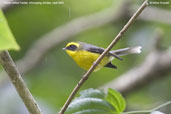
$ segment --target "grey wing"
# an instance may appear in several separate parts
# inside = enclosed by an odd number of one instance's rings
[[[93,46],[95,47],[91,47],[87,49],[87,50],[91,52],[96,53],[102,54],[104,51],[104,49],[102,48],[97,47]],[[109,52],[109,55],[114,57],[120,60],[122,60],[122,58],[120,58],[117,54]]]
[[[81,42],[79,42],[82,46],[82,48],[80,49],[86,50],[90,52],[97,53],[99,54],[104,53],[102,52],[106,49],[99,47],[89,44]]]
[[[119,56],[122,56],[130,54],[137,54],[141,53],[142,46],[141,48],[141,46],[136,46],[134,47],[130,47],[121,49],[115,50],[110,51],[110,53],[115,54]]]
[[[81,42],[78,43],[82,44],[83,47],[81,48],[90,52],[101,54],[103,53],[105,49],[100,47],[99,47],[89,44]],[[121,58],[117,55],[113,53],[109,52],[109,55],[114,57],[120,60],[122,60],[122,58]]]

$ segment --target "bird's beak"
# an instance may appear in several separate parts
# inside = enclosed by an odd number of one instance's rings
[[[64,50],[66,50],[66,48],[61,48]]]

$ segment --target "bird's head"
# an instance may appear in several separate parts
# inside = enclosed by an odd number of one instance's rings
[[[67,47],[63,48],[70,56],[73,56],[78,50],[80,46],[81,45],[77,42],[70,42],[65,46]]]

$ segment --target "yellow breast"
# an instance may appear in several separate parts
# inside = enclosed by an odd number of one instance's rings
[[[88,70],[91,66],[100,55],[101,54],[96,53],[92,53],[85,50],[82,50],[74,52],[72,51],[66,50],[66,51],[73,59],[80,67],[86,70]],[[111,61],[112,57],[106,56],[105,56],[100,63],[96,68],[94,71],[96,71],[100,69],[104,66],[110,61]]]

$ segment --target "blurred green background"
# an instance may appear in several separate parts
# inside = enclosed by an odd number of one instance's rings
[[[80,69],[70,57],[61,49],[65,47],[66,43],[72,41],[80,41],[100,46],[105,48],[113,39],[121,29],[128,19],[128,17],[125,17],[116,23],[109,23],[102,26],[84,31],[59,44],[46,55],[45,55],[43,60],[32,70],[24,76],[24,80],[25,80],[32,94],[39,100],[44,103],[45,106],[49,106],[53,113],[58,111],[62,106],[66,100],[68,96],[81,77],[85,72],[84,70]],[[21,48],[21,50],[17,52],[15,51],[10,51],[11,54],[14,60],[20,60],[35,41],[39,40],[42,36],[56,28],[67,23],[76,18],[77,18],[105,10],[107,8],[112,7],[116,7],[122,2],[118,0],[61,0],[65,4],[49,5],[16,5],[8,9],[4,12],[10,27],[17,41]],[[124,61],[114,60],[113,63],[119,68],[116,70],[104,68],[97,72],[91,74],[91,78],[85,83],[81,89],[93,88],[97,88],[102,85],[112,80],[137,65],[141,64],[148,53],[150,52],[153,41],[154,34],[157,28],[159,28],[164,32],[164,36],[162,46],[166,48],[171,46],[171,31],[171,25],[158,22],[154,22],[150,21],[137,20],[129,29],[123,37],[119,42],[113,49],[123,48],[129,46],[133,46],[140,45],[144,48],[140,55],[131,55],[123,57]],[[125,96],[127,101],[129,110],[136,110],[149,109],[155,106],[171,99],[171,74],[159,80],[154,80],[148,85],[130,93]],[[152,7],[165,8],[163,9],[170,10],[171,8],[171,3],[168,5],[152,5]],[[139,5],[143,2],[132,0],[130,5]],[[167,109],[170,114],[171,110]],[[5,108],[9,110],[9,106]],[[0,93],[3,93],[4,89]],[[40,1],[42,0],[35,0]]]

